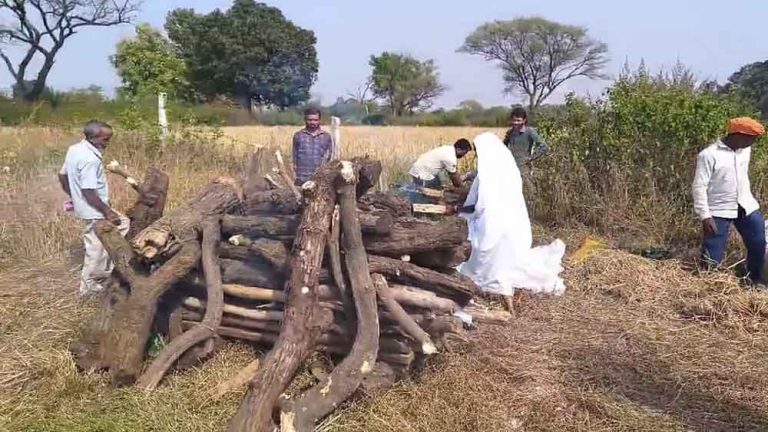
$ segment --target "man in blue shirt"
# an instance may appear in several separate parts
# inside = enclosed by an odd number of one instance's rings
[[[62,167],[59,173],[59,181],[62,188],[72,200],[74,214],[85,222],[84,239],[84,261],[81,275],[80,296],[86,296],[103,291],[102,281],[109,277],[113,268],[110,258],[94,231],[96,221],[105,219],[116,225],[123,236],[127,234],[129,227],[129,220],[112,209],[109,204],[109,189],[102,159],[103,150],[108,146],[113,134],[111,126],[103,122],[92,120],[85,125],[84,132],[85,139],[69,147]]]

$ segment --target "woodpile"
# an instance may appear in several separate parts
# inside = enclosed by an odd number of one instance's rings
[[[395,195],[369,191],[379,181],[381,163],[365,158],[327,163],[302,187],[294,187],[291,174],[278,154],[274,159],[261,147],[250,157],[242,180],[219,178],[171,211],[163,214],[169,178],[157,170],[150,170],[141,184],[130,176],[140,197],[129,213],[134,224],[127,240],[109,222],[97,223],[97,233],[115,263],[114,276],[100,309],[71,348],[79,367],[85,370],[108,369],[115,385],[134,384],[149,391],[157,387],[168,370],[196,364],[214,354],[220,339],[232,339],[269,349],[267,356],[232,374],[233,380],[208,391],[221,396],[234,386],[248,390],[229,426],[229,431],[272,431],[279,423],[281,430],[308,431],[367,382],[392,381],[411,372],[424,359],[446,349],[450,336],[462,333],[463,325],[456,312],[471,316],[474,322],[503,322],[511,318],[507,312],[482,309],[470,301],[479,293],[475,284],[452,269],[467,257],[467,226],[460,217],[447,217],[427,221],[414,218],[409,204]],[[293,400],[282,396],[303,364],[316,351],[325,352],[335,365],[331,371],[314,370],[318,383]],[[153,332],[164,332],[170,340],[158,356],[145,364],[147,342]]]

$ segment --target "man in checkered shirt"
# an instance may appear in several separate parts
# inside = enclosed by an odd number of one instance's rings
[[[296,184],[300,185],[307,181],[322,165],[330,160],[332,147],[332,139],[331,135],[320,127],[321,117],[321,113],[319,109],[315,108],[307,108],[304,113],[305,121],[305,128],[295,133],[293,139],[293,163],[296,176]]]

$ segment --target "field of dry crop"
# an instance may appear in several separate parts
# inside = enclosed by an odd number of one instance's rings
[[[570,246],[565,276],[568,289],[562,299],[526,298],[518,317],[509,325],[472,331],[454,352],[442,354],[420,377],[405,382],[377,398],[346,405],[320,426],[321,431],[604,431],[768,430],[768,294],[743,290],[736,278],[722,274],[700,274],[680,261],[652,261],[609,247],[584,256],[573,254],[584,234],[566,226],[555,232],[537,228],[536,238],[543,242],[560,235]],[[95,302],[76,299],[78,222],[59,210],[63,196],[54,177],[66,148],[78,135],[65,130],[39,129],[0,129],[0,398],[0,431],[216,431],[232,415],[242,394],[237,393],[214,402],[203,391],[249,362],[255,353],[249,347],[233,344],[199,369],[171,375],[155,393],[109,388],[107,376],[77,373],[66,347],[95,308]],[[117,159],[138,173],[155,163],[171,174],[170,207],[217,175],[237,175],[252,144],[288,149],[293,128],[277,127],[224,128],[224,138],[205,131],[191,132],[162,150],[146,138],[119,131],[107,157]],[[349,156],[367,154],[381,159],[394,179],[421,150],[481,131],[461,128],[360,128],[343,129],[344,153]],[[117,179],[110,179],[116,208],[126,209],[134,194]],[[559,173],[549,175],[557,184]]]

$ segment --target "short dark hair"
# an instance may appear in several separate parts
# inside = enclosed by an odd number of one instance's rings
[[[510,118],[519,118],[526,119],[528,118],[528,114],[526,110],[524,108],[520,107],[516,107],[514,108],[513,108],[510,114]]]
[[[316,107],[309,107],[304,110],[304,115],[305,117],[311,115],[317,115],[322,118],[322,114],[320,109]]]
[[[461,138],[454,143],[454,147],[459,150],[463,150],[467,152],[471,151],[472,147],[470,141],[464,138]]]

